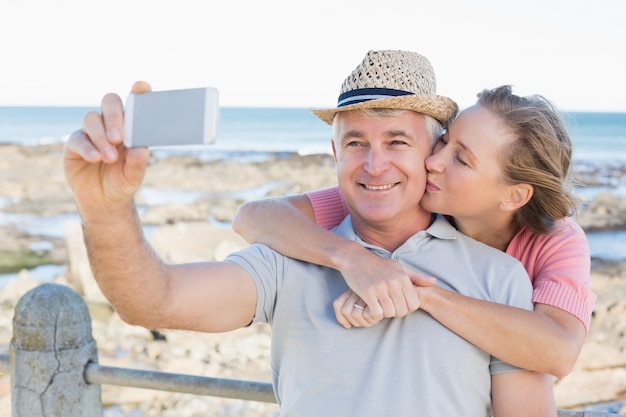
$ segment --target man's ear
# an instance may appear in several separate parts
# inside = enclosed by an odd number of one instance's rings
[[[336,163],[337,159],[337,153],[336,151],[334,138],[331,139],[331,144],[334,157]]]
[[[521,183],[523,184],[517,184],[509,187],[507,197],[500,204],[501,209],[508,211],[514,211],[525,205],[532,198],[534,190],[533,186],[529,184]]]

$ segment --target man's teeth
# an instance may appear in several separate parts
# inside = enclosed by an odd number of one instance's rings
[[[392,188],[393,184],[388,184],[386,185],[375,186],[373,185],[365,185],[365,188],[369,190],[384,190]]]

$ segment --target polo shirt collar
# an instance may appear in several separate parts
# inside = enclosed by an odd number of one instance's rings
[[[446,217],[436,214],[433,223],[424,231],[420,231],[408,239],[401,247],[410,241],[419,237],[423,232],[435,238],[446,240],[457,239],[458,230],[450,223]],[[362,245],[377,252],[383,251],[388,254],[389,252],[375,245],[370,244],[364,241],[356,234],[352,225],[351,216],[349,215],[333,230],[338,234],[346,238]]]

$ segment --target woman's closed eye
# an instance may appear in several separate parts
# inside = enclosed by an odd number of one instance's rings
[[[455,162],[456,161],[463,166],[469,166],[469,164],[464,161],[460,154],[460,152],[455,152],[454,155]]]
[[[461,148],[455,147],[458,149],[451,149],[454,160],[458,163],[463,166],[469,166],[465,159],[461,156],[462,153]],[[448,145],[448,140],[445,135],[441,135],[438,139],[435,145],[433,152],[439,151]]]

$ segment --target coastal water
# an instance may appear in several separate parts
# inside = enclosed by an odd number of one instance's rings
[[[271,152],[330,153],[330,127],[320,121],[305,108],[221,108],[218,126],[218,139],[214,145],[194,147],[162,148],[156,152],[163,154],[174,153],[190,153],[199,154],[208,159],[235,158],[249,157]],[[40,144],[63,143],[72,132],[80,128],[83,116],[89,111],[98,109],[86,107],[0,107],[0,143],[9,143],[33,146]]]
[[[270,152],[297,152],[304,154],[330,152],[330,127],[320,121],[305,108],[226,108],[220,110],[217,142],[213,145],[202,147],[161,148],[160,153],[192,152],[208,159],[235,158]],[[83,116],[89,111],[97,108],[81,107],[0,107],[0,143],[10,143],[30,146],[64,142],[70,133],[80,128]],[[574,159],[578,164],[605,165],[626,165],[626,113],[565,112],[564,116],[574,142]]]
[[[287,153],[296,152],[302,154],[331,153],[330,141],[331,127],[320,121],[305,108],[221,108],[217,142],[213,145],[198,147],[156,148],[152,151],[158,158],[174,154],[191,153],[206,160],[224,159],[251,160],[263,159],[270,153]],[[607,192],[626,197],[626,178],[623,174],[626,166],[626,113],[565,113],[564,115],[574,142],[574,164],[576,170],[593,172],[599,185],[577,189],[576,193],[586,201],[593,199],[598,193]],[[92,109],[84,107],[0,107],[0,144],[7,143],[29,146],[64,142],[74,130],[80,128],[83,116]],[[626,231],[588,233],[592,257],[614,260],[626,259]],[[63,233],[65,218],[42,218],[30,216],[9,216],[0,212],[0,224],[13,223],[25,230],[53,236]],[[167,195],[170,201],[178,199],[182,202],[191,196],[184,193],[177,196]],[[0,275],[0,286],[12,277]],[[45,275],[51,272],[44,267],[39,273]],[[4,203],[0,199],[0,209]],[[257,194],[249,198],[258,198]]]

